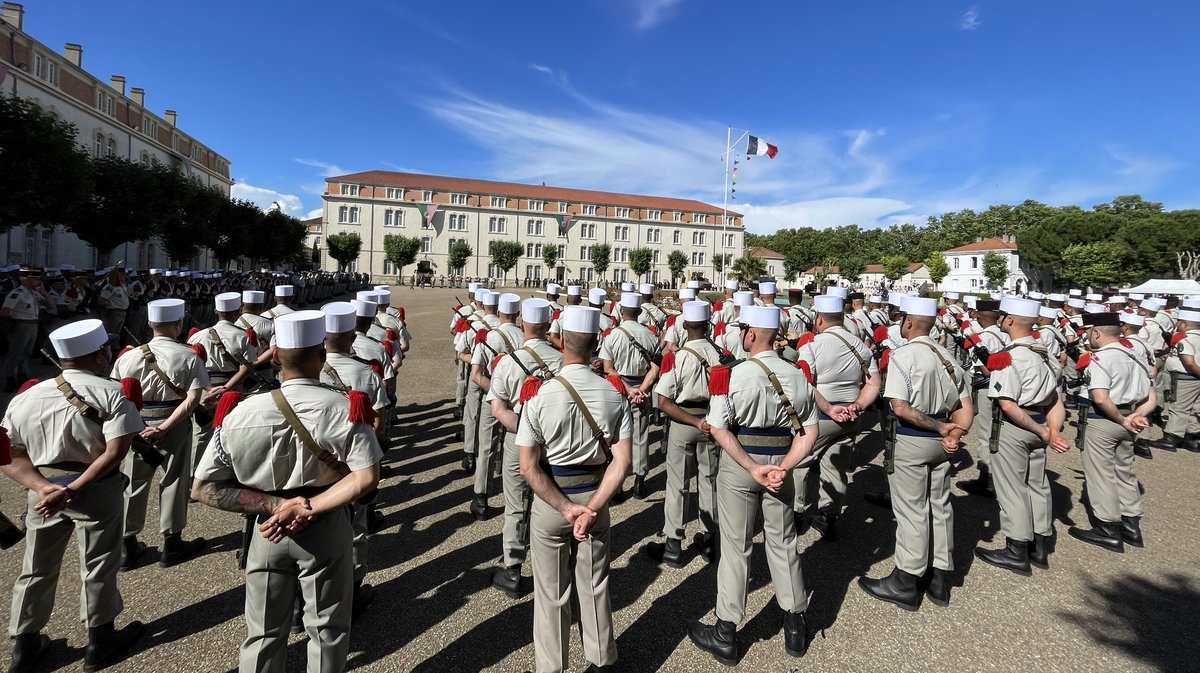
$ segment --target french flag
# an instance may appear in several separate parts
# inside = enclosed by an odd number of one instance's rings
[[[746,156],[760,156],[765,155],[772,159],[778,154],[778,146],[766,142],[755,136],[749,134],[746,152]]]

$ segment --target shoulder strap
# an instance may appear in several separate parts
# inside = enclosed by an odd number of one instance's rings
[[[208,337],[214,342],[217,349],[222,353],[223,357],[231,360],[236,364],[244,364],[232,355],[225,345],[214,326],[208,329]]]
[[[511,340],[504,334],[502,329],[498,328],[491,331],[494,332],[502,339],[504,343],[507,348],[507,352],[512,352],[516,350]]]
[[[653,366],[653,358],[647,351],[629,332],[619,325],[614,328],[623,333],[628,338],[630,342],[643,358],[649,366]]]
[[[929,342],[923,342],[917,341],[912,343],[918,343],[927,346],[937,357],[953,383],[957,387],[959,383],[959,379],[955,367],[942,353],[935,345]]]
[[[344,392],[348,391],[349,387],[345,383],[335,368],[334,368],[326,361],[323,365],[323,373],[329,375],[333,380],[333,386]]]
[[[864,382],[869,375],[869,359],[865,359],[858,354],[856,350],[849,341],[842,337],[834,330],[827,330],[822,333],[828,333],[835,337],[845,345],[852,355],[858,362],[862,371],[862,375]]]
[[[760,359],[751,357],[748,361],[753,362],[759,366],[767,376],[775,391],[788,416],[793,432],[800,433],[802,429],[802,425],[799,419],[798,414],[783,388],[775,373],[763,362]]]
[[[549,366],[535,351],[532,347],[524,346],[521,351],[526,352],[534,359],[539,368],[552,377],[553,373]]]
[[[611,460],[611,453],[608,441],[604,436],[602,431],[588,407],[582,399],[576,389],[563,377],[556,377],[553,379],[560,383],[568,393],[576,406],[582,414],[592,433],[594,438],[601,448],[607,460]]]
[[[271,393],[272,399],[288,424],[296,434],[305,448],[323,463],[343,477],[351,473],[349,466],[337,459],[331,452],[320,446],[301,422],[288,402],[280,389],[273,389]]]
[[[705,374],[706,382],[710,372],[711,366],[705,358],[700,355],[697,351],[686,346],[681,346],[679,350],[689,353],[695,357],[699,362]]]
[[[101,410],[94,407],[87,403],[73,388],[65,379],[64,375],[60,373],[54,380],[58,389],[64,396],[67,402],[77,409],[83,417],[94,422],[102,425],[108,418],[107,414]]]
[[[159,379],[162,383],[178,396],[182,397],[186,397],[187,391],[173,382],[157,363],[156,357],[151,350],[149,344],[143,344],[139,349],[143,356],[146,365]]]

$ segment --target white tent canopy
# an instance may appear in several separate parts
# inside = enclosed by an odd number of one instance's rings
[[[1122,293],[1135,293],[1165,295],[1177,295],[1182,296],[1200,294],[1200,283],[1195,280],[1171,279],[1151,279],[1138,286],[1123,289]]]

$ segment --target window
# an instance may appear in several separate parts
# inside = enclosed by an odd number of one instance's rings
[[[706,232],[692,232],[692,245],[705,245],[706,239]]]
[[[499,269],[493,264],[488,264],[488,277],[491,278],[497,277],[499,274]]]
[[[506,233],[506,220],[502,217],[491,217],[489,220],[489,233],[498,234],[502,234]]]
[[[352,196],[359,196],[359,185],[347,184],[341,184],[341,195]]]
[[[427,203],[432,202],[433,198],[433,192],[429,190],[424,190],[422,193],[422,201]]]
[[[596,239],[596,227],[595,223],[585,223],[579,226],[580,238],[585,239]]]
[[[661,220],[661,210],[648,210],[646,219],[655,220]]]
[[[150,165],[150,157],[149,153],[144,150],[140,152],[139,158],[139,162],[146,165]]]
[[[629,232],[630,228],[627,226],[618,226],[614,228],[614,240],[625,241],[629,241]]]
[[[450,203],[453,205],[467,205],[467,195],[462,193],[452,193]]]
[[[116,156],[116,140],[112,137],[107,137],[105,156]]]
[[[431,250],[431,237],[422,237],[421,242],[421,253],[429,253]]]
[[[612,253],[612,261],[617,262],[628,262],[628,248],[619,247],[617,248],[613,248]]]
[[[735,235],[731,233],[724,235],[724,242],[723,247],[728,248],[733,248],[735,245]]]
[[[681,238],[682,232],[678,230],[673,232],[673,241],[672,241],[674,245],[681,245]]]
[[[673,221],[676,222],[682,222],[682,213],[678,211],[674,211],[676,212],[673,212]]]
[[[567,246],[564,244],[559,244],[557,249],[558,255],[559,260],[565,260],[566,256],[566,252]]]
[[[528,210],[540,212],[544,210],[544,201],[538,200],[530,200],[528,203]]]
[[[534,220],[532,219],[527,221],[527,234],[533,236],[544,236],[544,220]]]
[[[157,122],[152,119],[148,116],[143,116],[142,123],[142,134],[152,138],[157,138],[158,128]]]
[[[954,269],[958,269],[960,264],[959,259],[960,258],[956,257],[952,259],[954,260],[952,265]]]
[[[452,231],[467,231],[467,214],[452,214],[449,215],[448,222],[448,229]]]
[[[558,213],[567,213],[569,209],[569,204],[565,202],[559,202],[559,208]]]
[[[113,100],[112,96],[98,89],[97,91],[96,106],[98,110],[106,114],[111,115],[113,114]]]
[[[542,255],[542,243],[526,243],[526,258],[540,258]]]
[[[503,197],[492,196],[490,200],[492,208],[507,208],[507,199]]]
[[[597,213],[597,205],[582,205],[582,214],[587,215],[595,216]]]
[[[592,246],[580,246],[580,261],[591,261],[591,256]]]
[[[201,149],[197,144],[193,142],[191,148],[190,156],[193,161],[200,161],[201,153]]]
[[[339,208],[338,222],[346,224],[359,224],[359,207],[341,206]]]
[[[661,240],[661,229],[652,228],[646,230],[646,234],[645,239],[647,243],[659,243]]]
[[[617,207],[616,210],[616,217],[619,218],[626,218],[626,219],[630,217],[630,209],[627,207]]]
[[[707,216],[702,214],[693,214],[693,223],[703,224],[707,224]]]
[[[179,138],[178,134],[172,134],[171,144],[172,150],[179,151]]]
[[[653,264],[661,264],[661,254],[660,256],[661,251],[657,249],[653,251]]]
[[[692,265],[697,266],[703,266],[705,262],[705,253],[701,252],[693,252],[691,258]]]
[[[386,189],[386,199],[398,200],[402,199],[404,195],[404,188],[399,188],[390,187]],[[345,190],[346,187],[354,187],[355,189],[354,195],[357,195],[357,186],[347,185],[342,185],[343,189],[342,194],[348,194]]]
[[[58,85],[58,64],[48,58],[43,54],[34,52],[34,75],[40,79],[53,85]]]
[[[393,210],[389,209],[384,211],[384,226],[391,226],[400,227],[404,226],[403,216],[404,214],[402,210]]]
[[[978,267],[978,259],[980,258],[972,256],[974,257],[969,258],[971,259],[971,268],[973,269],[977,269]]]
[[[383,265],[383,273],[386,275],[391,275],[394,273],[392,264],[390,260],[385,257]]]
[[[94,154],[96,158],[102,157],[105,144],[105,140],[103,134],[100,132],[96,132],[94,140]]]

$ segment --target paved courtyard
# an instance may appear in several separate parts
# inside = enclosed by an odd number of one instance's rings
[[[1049,568],[1026,579],[974,561],[971,549],[981,541],[990,548],[1002,544],[996,503],[954,492],[956,585],[948,609],[926,604],[913,614],[870,598],[855,585],[858,576],[890,573],[894,525],[890,513],[863,502],[862,494],[886,488],[877,431],[861,436],[838,543],[825,543],[811,530],[801,541],[812,645],[805,659],[791,659],[782,651],[781,614],[774,604],[760,538],[753,561],[747,619],[738,632],[745,671],[1200,671],[1200,509],[1196,497],[1200,455],[1158,452],[1134,466],[1145,491],[1145,548],[1114,555],[1068,537],[1066,527],[1088,519],[1081,504],[1082,465],[1078,451],[1050,458],[1058,543]],[[405,306],[415,344],[398,384],[402,412],[387,456],[379,501],[386,527],[371,539],[369,582],[377,587],[374,605],[352,632],[349,669],[365,671],[525,671],[533,668],[532,595],[514,602],[490,587],[491,570],[499,566],[500,496],[491,496],[492,517],[477,524],[468,513],[472,482],[458,467],[462,452],[453,415],[454,380],[447,329],[457,290],[394,290],[392,298]],[[126,608],[118,624],[139,618],[150,628],[134,654],[110,671],[201,672],[234,670],[243,633],[243,578],[235,563],[241,518],[193,504],[187,536],[206,536],[213,544],[199,559],[165,571],[151,563],[119,577]],[[696,556],[681,570],[659,567],[642,551],[662,526],[663,456],[652,434],[651,496],[644,501],[630,500],[613,507],[611,587],[622,671],[704,671],[722,668],[688,641],[684,631],[688,619],[712,620],[717,572]],[[79,670],[87,633],[80,621],[76,546],[69,546],[49,633],[55,642],[42,670]],[[6,598],[20,566],[23,544],[0,554],[0,583]],[[10,481],[1,479],[0,508],[15,521],[24,507],[24,497]],[[306,641],[297,635],[289,648],[289,671],[303,671]],[[587,666],[574,635],[571,671]],[[974,477],[974,467],[964,467],[958,478]],[[153,535],[143,540],[156,548],[162,541]],[[5,639],[0,655],[6,660],[11,646]],[[157,521],[156,504],[147,520]]]

